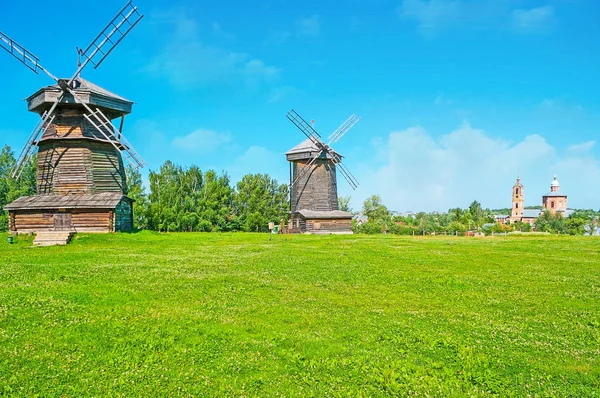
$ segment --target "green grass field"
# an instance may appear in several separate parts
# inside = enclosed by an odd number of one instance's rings
[[[43,396],[403,396],[600,396],[600,239],[585,237],[420,238],[387,236],[275,236],[271,242],[267,234],[141,234],[81,235],[66,247],[36,248],[24,237],[12,245],[0,241],[0,395]]]

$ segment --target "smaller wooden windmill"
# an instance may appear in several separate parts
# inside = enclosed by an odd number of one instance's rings
[[[290,164],[290,232],[301,233],[351,233],[351,226],[352,214],[338,209],[337,180],[336,171],[339,170],[349,184],[355,190],[358,186],[358,182],[342,162],[342,155],[331,148],[331,144],[336,142],[358,122],[360,118],[353,114],[329,136],[327,144],[323,142],[318,132],[305,120],[293,109],[285,116],[308,138],[287,152],[286,157]]]
[[[37,74],[41,70],[57,84],[41,88],[27,99],[29,111],[37,113],[42,117],[32,132],[18,158],[12,175],[18,179],[23,169],[37,149],[37,196],[22,197],[4,207],[9,213],[9,227],[12,232],[46,232],[50,231],[89,232],[127,231],[133,228],[132,200],[128,198],[123,158],[127,160],[136,169],[145,165],[144,161],[127,141],[122,132],[124,116],[131,112],[133,103],[82,78],[80,73],[90,64],[97,68],[143,17],[130,0],[95,38],[85,50],[78,50],[78,66],[71,78],[58,78],[41,65],[39,58],[0,31],[0,46]],[[112,121],[121,118],[120,127],[113,125]]]

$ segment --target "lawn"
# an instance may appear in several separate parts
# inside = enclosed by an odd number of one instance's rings
[[[478,238],[367,236],[274,236],[271,242],[267,234],[161,234],[146,232],[134,234],[81,235],[66,247],[31,248],[31,240],[21,237],[15,245],[0,241],[0,394],[23,396],[408,396],[600,396],[600,239],[587,237],[506,237]]]

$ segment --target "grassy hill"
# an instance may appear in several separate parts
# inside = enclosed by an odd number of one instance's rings
[[[488,395],[595,396],[600,390],[600,239],[585,237],[511,237],[477,238],[368,236],[275,236],[271,242],[266,234],[142,234],[82,235],[65,247],[35,248],[23,237],[14,246],[0,241],[0,394],[55,396],[325,396]]]

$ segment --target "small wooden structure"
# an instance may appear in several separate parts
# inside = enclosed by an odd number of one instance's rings
[[[289,223],[289,229],[290,233],[334,234],[352,234],[352,214],[344,211],[337,210],[325,211],[303,210],[299,210],[291,214],[294,216]]]
[[[106,192],[95,194],[58,195],[39,195],[20,198],[5,207],[9,212],[9,229],[14,232],[25,233],[50,231],[98,232],[102,233],[120,231],[132,231],[133,225],[132,200],[120,192]]]
[[[351,234],[352,217],[351,213],[339,210],[337,190],[337,172],[338,167],[353,189],[359,184],[342,163],[342,156],[328,145],[336,141],[358,121],[358,117],[352,116],[330,136],[329,144],[324,144],[315,130],[292,109],[287,116],[308,138],[287,152],[285,157],[290,163],[290,217],[288,229],[290,233],[341,234]]]
[[[123,157],[135,168],[144,167],[145,163],[126,140],[122,133],[124,117],[131,112],[132,102],[100,87],[81,77],[82,70],[91,63],[96,69],[143,17],[129,0],[109,23],[85,49],[78,49],[78,66],[72,77],[63,79],[58,78],[41,65],[39,58],[0,31],[0,46],[35,73],[41,71],[48,75],[56,84],[42,88],[27,99],[28,110],[39,114],[41,118],[20,154],[13,171],[13,177],[18,178],[37,147],[37,195],[30,197],[22,197],[5,206],[9,213],[9,229],[15,233],[45,233],[48,237],[43,244],[62,240],[65,244],[73,232],[99,232],[130,231],[133,227],[133,200],[127,197],[126,176]],[[111,122],[119,117],[121,122],[118,128]]]

